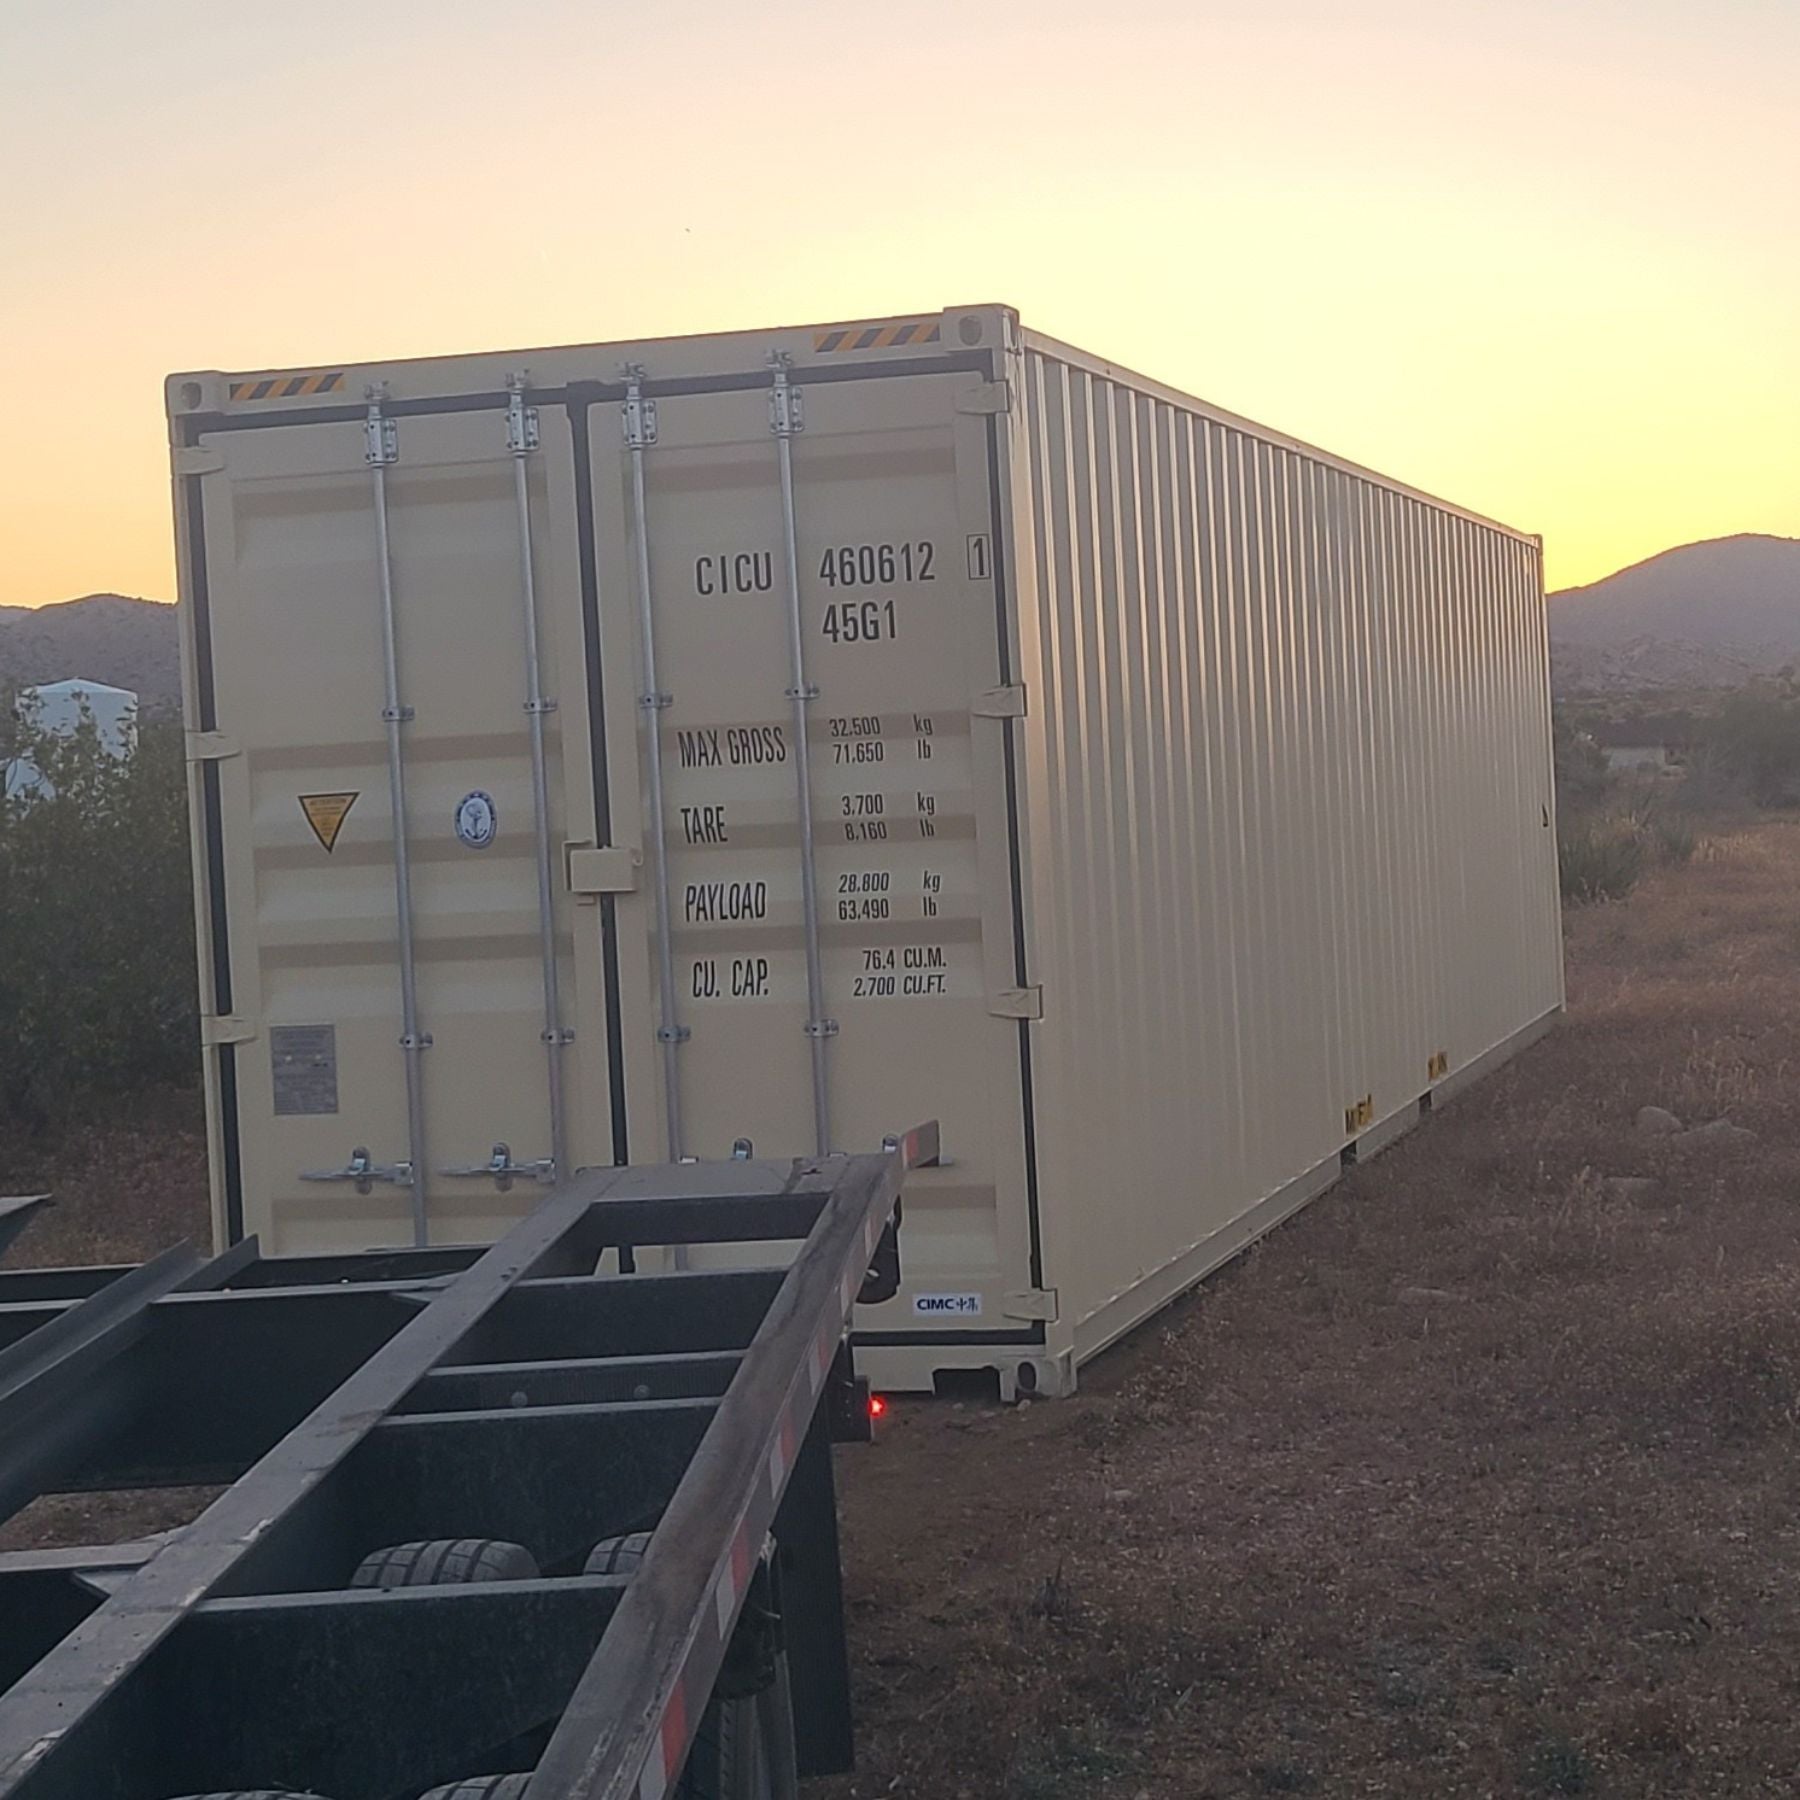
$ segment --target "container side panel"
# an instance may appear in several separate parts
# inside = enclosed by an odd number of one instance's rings
[[[1025,667],[1035,683],[1028,736],[1034,950],[1045,993],[1039,1048],[1050,1275],[1079,1355],[1086,1321],[1128,1315],[1132,1293],[1167,1295],[1165,1273],[1309,1182],[1348,1144],[1406,1112],[1433,1084],[1519,1036],[1561,1002],[1560,939],[1545,730],[1547,683],[1540,562],[1532,544],[1412,493],[1041,349],[1027,349],[1020,368],[1033,554],[1019,600]]]

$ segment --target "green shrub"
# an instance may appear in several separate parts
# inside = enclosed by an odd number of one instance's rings
[[[1750,686],[1727,697],[1701,734],[1701,745],[1737,777],[1756,804],[1769,808],[1800,802],[1800,699],[1787,682]]]
[[[1612,783],[1604,754],[1592,734],[1578,726],[1563,707],[1552,709],[1553,773],[1558,800],[1565,804],[1596,805]]]
[[[1605,817],[1567,823],[1559,833],[1558,847],[1561,889],[1564,900],[1577,904],[1618,899],[1629,893],[1643,875],[1648,859],[1644,831],[1630,818]]]
[[[1647,829],[1657,860],[1668,864],[1681,865],[1691,860],[1697,847],[1698,834],[1691,819],[1684,814],[1670,809],[1658,809],[1647,822]]]
[[[200,1062],[183,734],[175,721],[144,721],[133,756],[115,756],[101,743],[90,719],[69,735],[44,731],[0,697],[0,765],[22,756],[43,778],[0,802],[0,926],[5,935],[0,964],[0,1121],[40,1128],[66,1118],[90,1097],[194,1079]]]

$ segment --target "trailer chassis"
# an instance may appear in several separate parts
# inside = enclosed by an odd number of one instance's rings
[[[938,1156],[934,1124],[888,1141],[880,1155],[606,1169],[576,1174],[491,1247],[264,1259],[252,1239],[211,1260],[181,1248],[136,1268],[0,1272],[0,1519],[47,1492],[224,1483],[193,1523],[148,1541],[0,1554],[0,1800],[148,1800],[271,1789],[349,1800],[406,1800],[470,1776],[529,1775],[529,1800],[647,1800],[700,1790],[682,1776],[705,1718],[745,1667],[779,1667],[789,1749],[772,1748],[763,1791],[779,1796],[795,1776],[847,1770],[853,1754],[830,1443],[867,1429],[846,1335],[851,1308],[896,1286],[898,1197],[905,1171]],[[536,1576],[445,1585],[352,1586],[372,1552],[441,1540],[496,1542],[529,1550]],[[797,1243],[788,1264],[625,1273],[652,1248]],[[592,1573],[594,1547],[646,1532],[624,1572]]]

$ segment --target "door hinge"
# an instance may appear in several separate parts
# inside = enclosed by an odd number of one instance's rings
[[[566,845],[565,856],[568,891],[577,895],[622,894],[636,891],[643,858],[641,849],[623,846]]]
[[[1021,1320],[1055,1322],[1059,1319],[1059,1293],[1054,1287],[1009,1293],[1004,1296],[1002,1311],[1005,1317]]]
[[[980,384],[958,397],[955,410],[960,414],[993,415],[1010,413],[1012,406],[1012,394],[1010,382],[1002,380]]]
[[[211,1015],[201,1018],[201,1036],[203,1046],[209,1048],[253,1041],[259,1035],[253,1021],[237,1015]]]
[[[189,764],[223,760],[240,754],[240,747],[234,738],[221,732],[189,732],[185,733],[185,756]]]
[[[1028,1020],[1041,1020],[1043,1016],[1042,991],[1041,984],[1004,989],[990,999],[987,1010],[992,1017]]]
[[[621,421],[624,443],[631,449],[642,449],[657,443],[657,409],[655,399],[643,396],[641,382],[644,372],[640,365],[627,364],[625,370],[629,383],[627,396],[622,406]]]
[[[1004,719],[1025,717],[1027,711],[1025,686],[1019,684],[991,687],[975,697],[970,706],[971,715],[978,717]]]
[[[525,403],[528,373],[521,371],[508,377],[507,439],[509,451],[516,456],[522,456],[540,448],[539,410]]]
[[[365,425],[365,463],[371,467],[383,467],[397,463],[399,459],[396,421],[383,415],[382,406],[385,396],[385,387],[378,385],[370,389],[368,395],[369,404]]]
[[[177,477],[195,476],[222,472],[226,465],[222,450],[206,445],[183,445],[173,451],[173,470]]]
[[[778,437],[790,437],[804,431],[804,400],[802,392],[791,384],[788,374],[788,359],[783,352],[773,352],[770,359],[774,377],[769,399],[770,431]]]

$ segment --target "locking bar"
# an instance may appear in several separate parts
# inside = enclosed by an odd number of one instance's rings
[[[556,705],[543,692],[527,459],[540,444],[538,410],[526,404],[528,374],[521,372],[508,377],[507,441],[513,464],[516,509],[518,518],[526,692],[524,705],[529,727],[543,1016],[541,1039],[545,1047],[548,1110],[551,1142],[550,1173],[568,1166],[563,1084],[564,1049],[570,1037],[562,1025],[552,864],[545,719]]]
[[[789,636],[790,683],[785,696],[790,702],[794,741],[808,1009],[804,1028],[810,1055],[817,1154],[830,1155],[832,1136],[827,1042],[839,1028],[827,1013],[822,960],[815,831],[810,780],[808,705],[820,695],[807,673],[797,541],[797,511],[792,455],[792,438],[804,429],[803,397],[790,381],[790,357],[779,351],[771,353],[770,429],[776,440],[780,480]]]
[[[402,729],[414,712],[402,703],[398,665],[396,603],[389,516],[388,469],[399,461],[397,423],[384,412],[386,385],[374,384],[366,392],[365,460],[370,470],[376,531],[384,680],[383,722],[386,740],[402,1013],[401,1038],[405,1072],[408,1156],[372,1179],[394,1180],[410,1188],[414,1244],[427,1245],[429,1232],[422,1171],[426,1168],[422,1054],[432,1041],[420,1026]],[[354,1158],[343,1174],[309,1178],[357,1180],[359,1193],[371,1191],[356,1172]]]
[[[667,1145],[670,1162],[681,1162],[684,1153],[678,1051],[688,1034],[678,1018],[672,935],[670,883],[664,825],[665,806],[660,714],[673,698],[659,689],[649,544],[644,451],[656,438],[655,402],[645,398],[641,390],[645,372],[641,365],[625,365],[628,389],[622,412],[622,428],[630,460],[632,518],[639,617],[641,705],[645,713],[645,751],[657,939],[659,1020],[656,1036],[661,1049]]]

